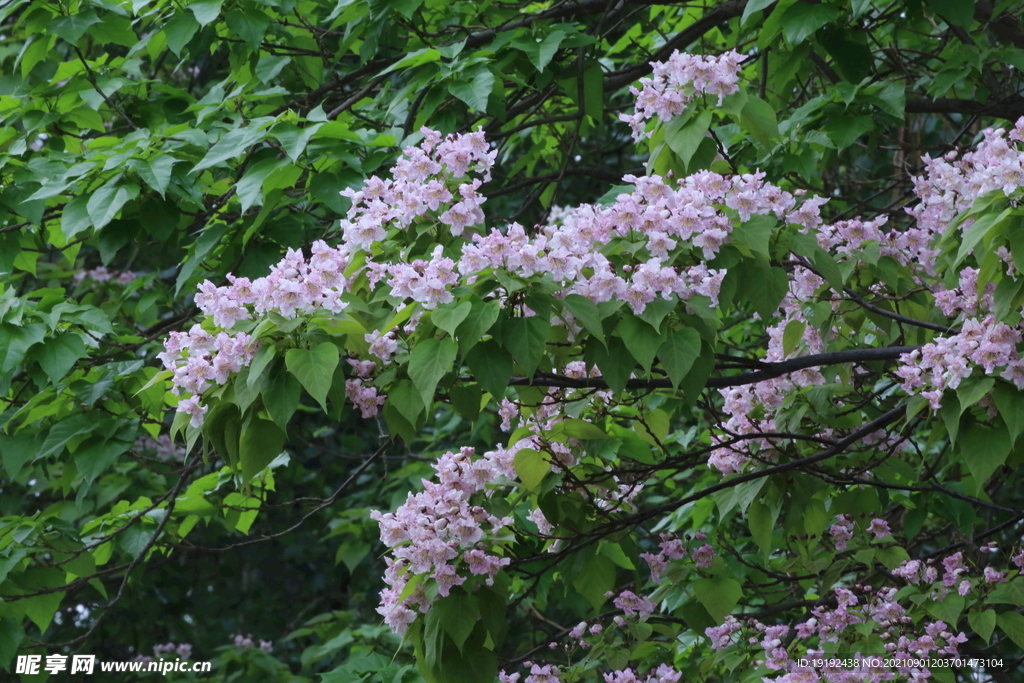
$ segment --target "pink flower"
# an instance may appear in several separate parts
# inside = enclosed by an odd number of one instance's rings
[[[695,564],[698,568],[706,568],[710,567],[715,556],[713,548],[709,545],[705,544],[692,552],[692,556],[694,560]]]
[[[992,566],[985,566],[983,573],[985,582],[1007,582],[1006,574],[995,570]]]
[[[874,518],[868,526],[868,531],[874,534],[876,538],[883,538],[891,534],[888,523],[884,520],[879,518]]]

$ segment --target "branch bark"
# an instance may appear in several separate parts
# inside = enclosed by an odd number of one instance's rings
[[[856,349],[803,356],[776,363],[762,363],[758,370],[733,376],[713,377],[704,385],[709,388],[722,388],[747,385],[775,378],[803,369],[848,363],[897,360],[901,355],[917,350],[921,346],[891,346],[878,348]],[[603,378],[572,378],[551,373],[537,372],[533,378],[521,377],[512,378],[509,385],[518,386],[528,385],[571,388],[609,388]],[[670,379],[633,379],[628,381],[627,388],[639,389],[673,388]]]

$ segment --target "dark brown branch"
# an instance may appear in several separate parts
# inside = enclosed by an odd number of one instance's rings
[[[946,98],[930,99],[908,99],[905,106],[906,113],[940,114],[949,114],[953,113],[980,116],[989,116],[1014,121],[1024,115],[1024,97],[1015,94],[1014,96],[986,103],[970,100]]]
[[[786,374],[809,368],[849,363],[897,360],[901,355],[918,350],[920,346],[892,346],[878,348],[856,349],[803,356],[776,363],[762,363],[759,370],[734,376],[712,377],[705,386],[709,388],[721,388],[746,385],[779,377]],[[528,385],[573,388],[608,388],[607,382],[602,378],[571,378],[551,373],[537,372],[533,378],[519,377],[512,378],[509,385],[518,386]],[[673,388],[670,379],[630,379],[626,388],[635,389]]]

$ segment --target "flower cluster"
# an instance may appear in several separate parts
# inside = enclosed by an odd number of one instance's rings
[[[651,571],[652,581],[657,584],[662,583],[662,574],[671,561],[682,560],[689,555],[697,569],[705,569],[711,566],[715,556],[714,549],[708,544],[704,544],[699,547],[689,551],[683,545],[681,540],[673,534],[666,534],[661,534],[660,553],[643,553],[639,556],[646,561]],[[696,532],[696,539],[699,543],[707,539],[703,532]]]
[[[795,638],[789,638],[789,625],[766,625],[754,619],[748,620],[747,628],[754,634],[747,641],[760,648],[762,658],[756,663],[781,674],[776,679],[764,678],[765,683],[801,683],[824,681],[831,683],[856,683],[891,680],[898,674],[914,680],[927,679],[931,673],[923,666],[914,666],[934,654],[956,654],[958,645],[968,640],[964,633],[956,633],[943,621],[925,622],[922,629],[916,630],[912,619],[896,599],[897,589],[857,586],[853,589],[835,588],[834,606],[818,606],[811,610],[811,616],[795,627]],[[844,643],[849,648],[848,642],[869,635],[881,641],[887,654],[884,658],[867,658],[858,653],[849,659],[859,661],[857,666],[845,669],[832,666],[823,646],[829,643]],[[729,615],[722,625],[705,629],[713,650],[720,650],[734,645],[734,634],[743,630],[743,623]],[[826,663],[821,666],[810,666],[805,663],[816,659]],[[806,644],[812,639],[818,640],[817,649]],[[888,663],[896,664],[890,670]]]
[[[245,649],[252,649],[257,648],[256,642],[251,635],[235,634],[231,636],[233,640],[233,644],[236,648]],[[259,640],[258,649],[268,653],[272,651],[273,647],[272,641]]]
[[[180,400],[177,411],[190,414],[193,427],[201,426],[208,407],[199,404],[200,395],[214,383],[221,385],[226,383],[230,375],[249,365],[256,350],[248,334],[239,332],[233,336],[223,331],[214,336],[196,324],[187,333],[171,332],[165,343],[165,351],[157,355],[166,369],[173,372],[172,391],[177,395],[183,390],[190,393],[190,397]]]
[[[154,656],[159,659],[166,653],[173,653],[183,659],[187,659],[191,656],[192,650],[192,644],[177,644],[169,643],[154,646]]]
[[[942,559],[941,563],[943,571],[941,582],[939,578],[939,571],[932,561],[924,561],[913,559],[904,561],[892,571],[893,576],[901,578],[913,585],[928,589],[930,596],[936,600],[942,600],[955,588],[959,596],[965,596],[980,583],[968,577],[970,571],[962,552],[957,552]],[[981,583],[998,583],[1007,581],[1007,572],[1001,572],[989,565],[982,569]],[[1020,570],[1024,571],[1024,551],[1021,551],[1010,559]]]
[[[360,191],[346,190],[341,193],[352,200],[347,217],[341,224],[345,242],[359,249],[369,250],[372,245],[385,239],[388,228],[406,229],[419,218],[430,217],[447,226],[453,235],[460,236],[467,228],[481,223],[484,218],[481,207],[485,199],[476,192],[480,185],[490,179],[490,170],[498,152],[490,149],[482,132],[443,137],[436,131],[422,127],[423,142],[417,147],[406,148],[392,170],[393,179],[370,178]],[[482,178],[452,186],[452,181],[461,178],[471,171],[482,174]]]
[[[997,374],[1004,379],[1011,381],[1020,389],[1024,389],[1024,361],[1019,357],[1016,346],[1022,341],[1021,331],[998,321],[990,314],[981,320],[967,319],[958,334],[938,337],[932,342],[915,351],[901,356],[901,365],[895,372],[903,381],[902,388],[909,394],[921,394],[935,411],[941,408],[943,394],[946,389],[956,389],[964,378],[970,376],[975,366],[979,366],[989,375]]]
[[[181,659],[187,659],[191,658],[193,646],[187,643],[177,644],[168,641],[168,643],[155,645],[153,648],[154,655],[152,657],[147,655],[137,655],[133,661],[146,663],[156,661],[162,661],[166,655],[176,656]]]
[[[603,676],[605,683],[678,683],[682,677],[682,673],[667,665],[663,664],[644,675],[639,674],[631,669],[627,669],[605,674]]]
[[[394,559],[388,557],[385,578],[388,587],[381,591],[381,605],[378,609],[387,624],[398,633],[403,633],[416,617],[413,606],[425,613],[431,604],[421,584],[404,600],[399,599],[412,576],[429,574],[437,583],[439,595],[448,596],[452,587],[465,583],[466,577],[457,572],[463,566],[471,575],[486,575],[489,584],[500,568],[510,562],[509,558],[493,554],[487,539],[492,538],[513,521],[511,517],[497,518],[471,500],[474,495],[485,491],[489,485],[507,482],[515,476],[511,461],[494,450],[477,459],[473,448],[462,448],[459,453],[447,452],[433,465],[439,482],[423,480],[424,491],[414,495],[410,493],[406,502],[394,513],[371,512],[371,518],[379,523],[382,541],[390,548]]]
[[[103,265],[93,269],[76,272],[73,276],[75,283],[83,283],[87,278],[99,283],[104,283],[112,280],[118,284],[127,285],[136,279],[138,275],[132,271],[128,270],[124,271],[110,271]]]
[[[915,192],[922,202],[906,210],[917,220],[917,228],[932,236],[942,234],[959,214],[969,209],[979,197],[994,190],[1001,190],[1009,197],[1024,185],[1024,152],[1011,143],[1024,140],[1024,116],[1009,133],[1003,129],[986,129],[983,133],[984,138],[975,150],[965,154],[957,161],[957,152],[950,152],[940,158],[924,157],[925,175],[914,178]],[[974,221],[967,220],[961,227],[967,229]]]
[[[724,400],[722,409],[729,417],[721,426],[721,433],[713,434],[713,440],[722,446],[713,450],[707,463],[724,474],[740,473],[753,456],[773,462],[777,455],[772,438],[759,435],[777,432],[774,415],[795,389],[826,383],[826,378],[819,369],[809,368],[761,382],[718,390]],[[779,322],[767,328],[769,338],[765,361],[779,362],[798,355],[819,353],[825,350],[825,341],[813,326],[809,325],[803,307],[815,301],[817,292],[826,284],[822,278],[800,265],[794,264],[794,272],[789,284],[789,289],[781,304],[782,313]],[[787,354],[784,348],[785,329],[793,323],[806,325],[799,347]],[[831,430],[826,428],[820,436],[830,436]]]
[[[682,673],[667,665],[663,664],[645,674],[641,674],[631,669],[619,670],[603,674],[603,680],[607,683],[678,683],[682,677]],[[542,665],[527,661],[523,664],[530,670],[522,683],[560,683],[562,674],[557,666],[549,664]],[[503,669],[499,674],[499,683],[519,683],[521,677],[520,673],[507,674]]]
[[[698,261],[713,259],[731,239],[734,224],[767,214],[809,230],[821,225],[819,209],[824,200],[810,199],[798,206],[794,195],[764,181],[763,172],[728,177],[705,170],[675,184],[657,176],[625,177],[636,189],[618,196],[611,206],[584,205],[559,212],[552,224],[537,227],[530,235],[519,225],[463,236],[466,227],[481,223],[479,179],[459,183],[467,173],[479,173],[486,179],[495,156],[480,133],[442,138],[439,133],[423,128],[424,142],[404,150],[389,180],[371,177],[361,191],[346,191],[353,204],[342,226],[344,239],[336,249],[319,240],[312,245],[310,259],[291,249],[267,276],[254,280],[228,275],[229,285],[219,287],[207,280],[200,285],[195,304],[221,329],[230,330],[236,323],[276,314],[288,319],[323,312],[340,315],[348,306],[343,297],[363,274],[371,289],[386,287],[385,294],[402,302],[415,302],[427,309],[453,302],[455,286],[472,284],[481,274],[501,269],[518,278],[544,274],[556,281],[555,297],[578,293],[597,303],[623,299],[639,315],[657,298],[715,307],[725,273]],[[427,259],[386,255],[379,262],[368,254],[358,270],[353,263],[354,256],[402,230],[411,230],[417,216],[444,224],[462,243],[447,248],[437,244]],[[204,362],[193,363],[193,355],[207,350],[185,344],[179,333],[166,342],[165,365],[175,371],[175,390],[193,394],[179,404],[197,426],[203,421],[199,387],[220,379],[221,373],[203,370]],[[363,382],[347,386],[349,396],[367,417],[374,415],[381,398]],[[382,335],[374,333],[369,352],[386,364],[398,349],[397,329]],[[604,253],[613,239],[639,243],[640,249],[630,248],[635,265]],[[555,317],[553,324],[575,324]],[[226,353],[222,365],[235,357]]]
[[[256,315],[265,315],[271,312],[290,318],[320,310],[336,313],[343,311],[347,305],[340,299],[347,285],[344,273],[349,264],[348,252],[343,249],[334,249],[321,239],[312,244],[310,260],[305,259],[301,251],[289,249],[283,259],[271,269],[270,275],[251,281],[247,278],[228,275],[229,286],[217,287],[208,280],[201,284],[194,300],[201,311],[212,317],[215,325],[228,330],[239,320],[247,320]]]
[[[700,94],[718,95],[719,105],[724,97],[738,90],[739,70],[745,56],[733,50],[718,57],[687,54],[676,50],[666,62],[652,62],[653,72],[652,77],[640,79],[641,90],[631,86],[631,92],[636,98],[635,112],[632,116],[621,114],[619,119],[631,125],[634,140],[639,141],[648,135],[645,130],[646,122],[656,115],[664,123],[683,112],[688,104]]]
[[[638,616],[643,620],[654,612],[655,606],[651,600],[643,596],[640,596],[629,590],[623,590],[617,595],[613,592],[606,593],[605,598],[614,598],[613,603],[615,607],[622,610],[625,616]]]
[[[380,406],[386,401],[386,397],[377,394],[376,388],[364,385],[362,379],[352,379],[345,382],[345,392],[347,397],[354,405],[360,409],[361,415],[364,419],[370,418],[376,415]]]
[[[151,453],[158,459],[165,461],[171,461],[180,462],[184,461],[186,454],[184,447],[173,443],[173,442],[168,434],[162,434],[156,439],[144,436],[138,437],[134,444],[134,451],[141,453]]]

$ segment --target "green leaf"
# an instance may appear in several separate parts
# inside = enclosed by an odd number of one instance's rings
[[[527,490],[532,491],[536,490],[545,476],[551,470],[551,463],[545,455],[535,450],[527,448],[522,448],[516,452],[514,459],[514,468],[519,478]]]
[[[92,226],[92,222],[89,215],[88,208],[89,196],[83,195],[74,198],[66,204],[61,216],[61,230],[66,239],[70,241],[73,237]]]
[[[778,225],[778,220],[772,215],[754,215],[747,221],[734,229],[730,236],[731,241],[745,245],[752,251],[760,254],[767,258],[769,257],[769,245],[771,236],[774,230]]]
[[[605,439],[609,437],[600,427],[593,423],[582,419],[568,419],[559,423],[557,428],[563,433],[570,437],[584,440]]]
[[[963,380],[956,390],[960,405],[961,414],[969,408],[977,403],[990,392],[995,383],[995,379],[990,377],[984,377],[980,378],[968,377]]]
[[[749,0],[746,5],[740,21],[740,25],[745,24],[748,17],[756,11],[764,10],[774,4],[778,0]]]
[[[999,413],[1008,429],[1011,443],[1014,443],[1024,429],[1024,394],[1008,384],[1001,383],[994,388],[994,400]]]
[[[437,616],[442,629],[449,635],[461,654],[465,643],[474,629],[480,617],[480,612],[476,597],[466,594],[461,588],[453,588],[447,597],[439,597],[431,606],[431,610],[437,610]]]
[[[338,347],[330,342],[323,342],[309,350],[301,349],[290,349],[286,354],[285,359],[288,369],[299,381],[306,390],[321,406],[326,413],[327,409],[326,399],[332,385],[334,370],[338,365],[340,357]]]
[[[413,382],[406,380],[402,380],[393,384],[387,393],[387,399],[407,421],[410,425],[415,426],[419,415],[423,412],[425,407],[420,394]],[[476,406],[479,408],[479,401]]]
[[[928,601],[927,606],[928,612],[935,617],[944,621],[948,624],[953,625],[957,624],[961,613],[965,605],[965,599],[958,595],[952,594],[940,601]]]
[[[701,341],[699,333],[694,328],[686,328],[670,332],[658,352],[658,358],[669,377],[675,389],[678,389],[680,384],[691,368],[695,359],[699,356],[701,348]]]
[[[602,121],[604,117],[604,71],[599,65],[586,69],[583,76],[584,86],[584,113],[596,122]]]
[[[269,83],[279,75],[284,68],[291,63],[291,58],[285,56],[267,55],[261,57],[256,67],[255,73],[260,82],[265,83]]]
[[[97,229],[101,229],[111,221],[125,204],[138,195],[139,187],[134,184],[119,185],[116,180],[105,185],[92,194],[87,202],[88,214],[92,223]]]
[[[792,46],[797,46],[813,33],[828,23],[835,20],[839,13],[836,7],[829,5],[814,5],[799,3],[788,8],[780,19],[780,23],[787,39]]]
[[[874,120],[869,116],[860,116],[837,115],[829,117],[824,127],[824,131],[835,144],[838,150],[842,150],[852,145],[861,135],[874,129]]]
[[[449,87],[449,92],[469,106],[471,110],[482,112],[486,111],[488,99],[494,87],[495,79],[493,74],[485,67],[479,67],[465,80],[452,83]]]
[[[469,314],[456,330],[456,336],[465,355],[471,348],[482,340],[483,336],[487,333],[498,319],[501,307],[499,300],[495,299],[485,301],[478,299],[472,301],[472,307]]]
[[[876,557],[885,567],[891,571],[904,562],[911,558],[904,548],[897,546],[876,549]]]
[[[251,123],[248,127],[232,130],[222,136],[218,141],[207,153],[199,163],[192,169],[192,173],[208,168],[227,160],[239,156],[253,145],[267,137],[267,131],[261,130]]]
[[[840,270],[833,256],[819,246],[815,248],[811,256],[812,263],[818,272],[838,294],[843,292],[844,283],[844,279]]]
[[[960,26],[966,28],[970,27],[973,17],[975,4],[975,0],[926,0],[926,3],[931,10],[939,15],[950,24]]]
[[[984,485],[994,472],[1005,463],[1011,447],[1009,435],[1005,428],[999,424],[989,426],[975,426],[965,432],[958,445],[958,449],[975,481],[975,492],[980,493],[983,489]]]
[[[720,577],[699,579],[692,584],[697,599],[705,608],[718,624],[722,623],[725,617],[729,615],[742,596],[742,587],[740,583],[731,578],[719,576]]]
[[[872,0],[852,0],[852,15],[854,19],[858,18],[872,5]]]
[[[55,384],[67,374],[77,361],[87,355],[87,350],[79,335],[71,332],[65,332],[48,339],[41,346],[35,347],[33,351],[40,365],[51,381]]]
[[[458,327],[469,315],[472,309],[472,304],[467,301],[452,307],[439,308],[433,311],[431,315],[431,321],[439,328],[443,330],[453,337]]]
[[[502,398],[513,374],[513,369],[514,362],[512,356],[494,340],[488,339],[473,347],[466,355],[466,362],[473,376],[482,388],[498,400]]]
[[[964,230],[960,245],[953,267],[959,266],[969,254],[973,250],[990,234],[998,230],[1002,223],[1011,216],[1011,209],[1007,208],[997,215],[993,210],[985,214],[976,220],[971,226]]]
[[[275,125],[270,131],[272,136],[278,140],[292,162],[296,162],[305,149],[309,141],[324,124],[323,123],[307,124],[303,129],[288,122],[282,122]]]
[[[542,74],[556,53],[560,45],[566,36],[565,32],[557,29],[543,37],[526,36],[513,42],[512,46],[517,48],[524,52],[538,72]]]
[[[198,0],[194,2],[191,2],[188,6],[201,26],[205,26],[215,20],[216,20],[220,13],[223,0]]]
[[[968,615],[968,622],[970,626],[978,635],[985,644],[989,642],[996,626],[997,616],[994,610],[989,609],[982,611],[972,610]]]
[[[664,140],[671,150],[677,155],[684,165],[688,164],[707,134],[712,120],[712,111],[703,109],[697,116],[687,119],[678,116],[665,124]]]
[[[51,20],[47,27],[48,32],[59,36],[73,45],[88,31],[89,27],[101,21],[92,9],[72,14],[68,16],[61,16]]]
[[[788,357],[797,347],[803,339],[806,328],[806,322],[799,320],[791,320],[786,326],[783,336],[783,354]]]
[[[635,565],[626,555],[619,544],[605,541],[600,543],[599,550],[599,554],[609,558],[617,565],[628,570],[635,570]]]
[[[475,421],[479,415],[483,391],[480,385],[477,383],[465,385],[458,384],[452,387],[449,391],[449,395],[453,406],[459,413],[464,418],[471,421]]]
[[[284,366],[278,365],[261,392],[263,399],[263,403],[274,422],[283,430],[287,430],[288,423],[299,404],[302,390],[302,386],[289,365],[287,371]],[[288,353],[298,350],[293,348]]]
[[[74,437],[90,433],[96,429],[99,425],[98,421],[89,418],[82,414],[78,414],[64,419],[52,426],[49,431],[38,454],[38,459],[61,452],[67,442]]]
[[[100,474],[107,470],[119,456],[129,450],[132,446],[132,442],[115,439],[106,440],[98,437],[93,437],[82,444],[75,452],[74,459],[78,472],[89,486]]]
[[[1020,607],[1024,607],[1024,576],[1019,575],[1012,580],[1006,583],[1002,583],[986,597],[986,602],[990,604],[1011,604]]]
[[[740,116],[740,124],[743,129],[749,132],[759,141],[767,147],[771,145],[771,139],[779,137],[778,123],[774,109],[765,101],[753,95],[748,95],[748,101],[743,107]]]
[[[134,558],[139,557],[146,549],[152,540],[155,534],[153,530],[145,528],[144,526],[137,524],[124,530],[117,538],[118,546],[125,552]]]
[[[713,494],[719,510],[720,519],[725,520],[732,509],[736,506],[742,514],[758,494],[766,481],[763,477],[741,483]]]
[[[242,484],[246,483],[265,469],[282,451],[286,436],[273,422],[259,418],[253,418],[243,427],[239,447],[239,457],[242,480]]]
[[[25,635],[20,619],[2,617],[0,620],[0,668],[10,671],[10,665],[14,658]]]
[[[0,432],[0,457],[10,480],[15,480],[25,464],[31,460],[35,459],[40,452],[44,437],[43,433],[32,434],[23,432],[15,435],[7,435]],[[4,566],[2,560],[0,560],[0,567]],[[2,576],[0,576],[0,582],[2,582]]]
[[[670,419],[667,413],[660,409],[656,409],[647,411],[642,422],[638,420],[634,427],[637,435],[640,439],[657,448],[661,448],[668,434],[670,427]]]
[[[665,340],[665,336],[657,334],[653,328],[636,316],[627,314],[622,319],[617,328],[630,353],[645,370],[649,372],[654,359]]]
[[[581,326],[604,345],[605,341],[602,320],[597,307],[590,299],[578,294],[569,294],[562,300],[565,306]]]
[[[266,344],[259,349],[249,367],[249,373],[246,381],[250,386],[255,385],[260,382],[267,367],[276,357],[277,347],[272,344]]]
[[[264,200],[263,183],[273,172],[288,165],[288,160],[284,159],[269,158],[264,159],[249,167],[236,185],[236,192],[240,200],[242,212],[247,211],[252,205],[262,205]]]
[[[763,320],[768,321],[774,318],[783,299],[788,291],[789,279],[785,270],[777,267],[772,267],[766,259],[759,257],[751,270],[759,277],[756,287],[750,287],[745,290],[746,297]]]
[[[615,587],[615,566],[612,560],[602,554],[598,554],[589,558],[583,566],[573,578],[573,585],[580,594],[584,596],[597,612],[607,599],[604,595]]]
[[[526,378],[532,377],[545,353],[548,332],[550,328],[550,322],[547,318],[538,315],[526,318],[509,318],[503,326],[502,342],[504,347],[508,349],[512,356],[519,364]]]
[[[658,297],[648,304],[639,318],[648,323],[659,335],[663,333],[662,326],[663,320],[676,310],[678,306],[678,300],[674,296],[670,299],[666,299],[662,297]]]
[[[179,160],[167,154],[157,154],[144,161],[140,161],[132,166],[143,180],[163,198],[170,180],[173,167]]]
[[[167,23],[164,27],[168,47],[176,56],[180,57],[183,49],[191,40],[200,27],[194,16],[191,12],[178,12]]]
[[[777,515],[773,514],[773,510],[759,501],[755,500],[750,503],[747,511],[749,531],[756,544],[765,558],[769,556],[772,546],[772,537]]]
[[[46,593],[29,598],[24,601],[25,615],[39,628],[41,633],[45,633],[66,592],[60,592]],[[38,588],[52,588],[57,586],[41,586]]]
[[[408,374],[419,391],[424,405],[429,407],[433,404],[434,394],[437,383],[451,368],[456,358],[458,350],[456,344],[449,337],[443,340],[429,339],[420,342],[412,350],[408,367]]]
[[[1000,629],[1019,647],[1024,648],[1024,616],[1014,611],[1002,612],[997,617],[997,623]]]
[[[263,37],[270,26],[270,18],[263,12],[250,8],[244,9],[233,9],[223,16],[228,28],[245,41],[251,50],[255,52],[263,41]]]
[[[209,439],[216,453],[226,462],[233,472],[237,472],[239,456],[240,426],[242,414],[238,406],[231,404],[222,404],[210,411],[204,424],[204,433]]]
[[[624,390],[628,382],[630,375],[635,368],[635,361],[620,337],[612,336],[607,339],[607,348],[595,343],[586,344],[586,358],[589,363],[596,364],[602,373],[602,377],[613,392],[618,393]]]

